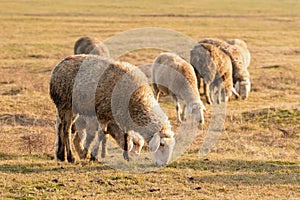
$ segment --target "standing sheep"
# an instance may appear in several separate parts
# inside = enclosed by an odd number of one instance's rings
[[[206,43],[197,44],[191,51],[190,62],[195,70],[196,74],[200,74],[197,76],[203,78],[204,82],[204,91],[206,98],[207,104],[212,104],[213,100],[214,88],[217,87],[217,102],[220,103],[221,95],[221,83],[224,87],[225,97],[226,102],[232,94],[233,85],[232,76],[232,66],[230,58],[222,51],[218,48],[213,45]],[[197,80],[200,82],[200,79]]]
[[[161,92],[165,95],[170,94],[173,98],[177,113],[177,119],[180,123],[184,118],[185,113],[185,109],[187,106],[187,116],[192,114],[199,123],[204,123],[204,111],[206,110],[200,98],[199,91],[197,88],[197,80],[196,75],[192,66],[187,62],[174,53],[161,53],[155,60],[152,66],[152,80],[155,96],[157,101]],[[180,110],[179,99],[183,100],[185,104],[182,112],[182,114]]]
[[[150,151],[154,156],[154,163],[159,166],[167,163],[171,156],[175,143],[174,134],[171,128],[170,123],[154,98],[153,94],[145,76],[135,67],[127,63],[123,63],[101,58],[97,56],[78,55],[66,58],[56,66],[52,73],[50,84],[50,95],[57,107],[57,144],[56,157],[60,160],[64,160],[64,152],[66,147],[67,153],[67,158],[69,162],[74,161],[70,140],[71,125],[73,112],[85,115],[96,113],[101,129],[105,132],[109,131],[109,126],[115,127],[118,126],[124,131],[124,144],[123,148],[128,151],[130,147],[127,143],[130,131],[134,131],[139,132],[150,146]],[[95,84],[97,88],[84,88],[79,83],[96,81],[87,79],[89,70],[95,68],[93,65],[100,65],[98,75],[93,77],[99,77]],[[78,98],[76,102],[87,94],[92,95],[93,89],[95,89],[94,98],[91,96],[90,101],[95,101],[95,107],[88,106],[86,109],[77,109],[82,108],[90,102],[82,102],[81,104],[74,104],[72,109],[72,97]],[[137,88],[128,100],[129,105],[126,107],[126,102],[124,97],[128,97],[128,89],[132,86]],[[76,92],[86,91],[84,89],[89,91],[81,95]],[[60,95],[63,94],[72,94],[73,88],[73,95]],[[117,101],[118,105],[111,105]],[[74,83],[78,80],[78,84]],[[56,92],[62,90],[64,92]],[[67,79],[65,75],[69,76]],[[123,82],[121,81],[127,77]]]
[[[86,37],[80,37],[76,42],[74,46],[74,54],[91,54],[98,55],[106,57],[109,57],[109,51],[105,45],[96,38]]]
[[[246,63],[247,65],[247,59],[241,50],[241,49],[222,40],[218,39],[207,38],[209,39],[204,39],[198,42],[201,43],[208,43],[214,45],[219,48],[230,57],[232,63],[233,71],[233,84],[235,85],[239,85],[239,94],[242,98],[243,100],[247,98],[249,96],[250,88],[250,75],[247,69]]]
[[[98,56],[86,55],[77,55],[75,56],[71,56],[66,58],[56,65],[51,74],[50,83],[50,95],[56,106],[57,110],[56,135],[57,135],[56,141],[57,145],[56,154],[57,159],[63,161],[65,160],[65,150],[67,150],[67,158],[69,162],[74,162],[75,160],[70,148],[71,144],[70,145],[71,140],[70,133],[71,127],[75,120],[77,132],[74,139],[75,147],[81,158],[85,158],[89,151],[89,146],[94,138],[95,133],[98,129],[98,122],[94,120],[93,112],[89,115],[78,115],[81,117],[76,116],[74,121],[73,116],[73,107],[80,104],[73,93],[77,92],[74,88],[75,79],[79,71],[82,63],[86,66],[97,64],[93,60],[100,59]],[[118,128],[109,128],[113,130],[109,132],[112,136],[122,148],[126,148],[123,145],[125,144],[123,134]],[[132,150],[141,149],[144,142],[134,135],[138,133],[134,133],[128,136],[128,144],[137,146],[130,147]],[[77,110],[83,113],[85,109],[94,109],[94,100],[92,99],[84,102],[85,107],[76,106]],[[88,128],[89,138],[86,138],[86,145],[82,146],[81,139],[78,134],[82,134],[83,130]],[[102,147],[102,158],[106,150],[105,141]],[[96,72],[97,66],[91,66]],[[91,160],[95,155],[97,154],[91,154]],[[99,134],[99,137],[103,137],[103,134]],[[113,133],[112,131],[118,131],[118,133]],[[101,139],[98,138],[97,144]],[[87,122],[89,126],[86,125]]]

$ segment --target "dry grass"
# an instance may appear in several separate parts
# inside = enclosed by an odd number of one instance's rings
[[[1,44],[0,67],[0,197],[4,199],[121,199],[283,199],[297,199],[300,195],[300,103],[300,86],[299,81],[300,71],[299,2],[294,0],[272,0],[260,1],[246,0],[241,3],[235,0],[219,1],[198,1],[194,0],[183,3],[179,1],[90,1],[31,1],[5,1],[0,3]],[[49,97],[48,86],[51,69],[63,58],[72,54],[74,42],[82,35],[93,36],[103,40],[117,33],[131,29],[151,26],[169,28],[183,33],[197,40],[205,37],[240,38],[246,41],[252,54],[250,71],[253,84],[250,98],[246,101],[233,100],[228,103],[225,128],[217,144],[210,154],[203,158],[197,157],[207,126],[203,130],[199,129],[196,139],[183,156],[165,168],[143,174],[130,173],[112,169],[102,163],[84,161],[76,164],[58,163],[54,162],[55,118],[55,108]],[[151,63],[160,50],[142,50],[127,53],[122,59],[137,65]],[[168,97],[161,101],[175,128],[179,128],[175,123],[175,109]],[[145,71],[150,69],[144,66]]]

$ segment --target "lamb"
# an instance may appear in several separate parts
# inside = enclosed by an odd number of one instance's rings
[[[70,144],[71,138],[68,134],[70,125],[77,130],[74,140],[75,147],[81,159],[82,158],[87,158],[89,151],[89,147],[95,136],[95,132],[98,131],[98,123],[95,114],[85,115],[76,115],[75,120],[70,114],[74,115],[72,107],[78,104],[80,105],[73,93],[76,92],[73,88],[76,77],[80,68],[80,63],[88,55],[80,55],[76,56],[72,56],[68,57],[59,63],[52,71],[50,81],[50,95],[57,108],[57,120],[56,124],[57,144],[57,160],[65,160],[65,147],[67,147],[68,159],[69,162],[74,162],[75,160],[74,156],[70,152]],[[126,141],[129,145],[128,149],[137,154],[139,154],[144,144],[143,138],[139,137],[137,132],[129,131],[129,136]],[[122,131],[119,128],[109,127],[109,133],[116,141],[123,149],[125,143]],[[91,154],[92,161],[97,155],[100,140],[102,142],[102,157],[105,157],[106,151],[106,141],[107,133],[105,136],[101,131],[98,136],[97,146]],[[94,100],[92,100],[85,104],[85,108],[81,108],[77,105],[77,109],[87,109],[94,108]],[[83,148],[82,141],[84,129],[87,129],[86,134],[85,144]],[[95,60],[98,56],[90,56]],[[63,144],[60,142],[68,142],[67,144]],[[71,125],[75,122],[76,127]],[[68,138],[61,138],[65,135]],[[126,152],[124,152],[124,156],[126,156]],[[97,68],[95,66],[94,72]]]
[[[185,109],[187,106],[187,115],[193,115],[197,122],[204,124],[204,112],[206,109],[202,102],[200,98],[199,91],[197,87],[197,79],[193,67],[187,62],[174,53],[162,53],[158,56],[157,56],[152,66],[152,82],[155,96],[157,101],[160,94],[166,95],[170,94],[173,98],[177,113],[177,121],[180,122],[185,119]],[[181,114],[180,106],[178,101],[180,99],[184,100],[185,105]]]
[[[219,48],[230,57],[232,63],[233,71],[233,84],[239,86],[238,90],[237,90],[239,94],[243,100],[247,98],[249,95],[251,82],[250,84],[250,75],[247,69],[247,59],[241,50],[241,48],[239,48],[235,45],[232,45],[224,41],[219,39],[208,38],[200,41],[198,42],[201,43],[208,43],[214,45]]]
[[[217,103],[220,103],[221,97],[221,83],[224,87],[225,99],[226,102],[232,94],[233,85],[232,76],[232,66],[230,58],[222,51],[218,48],[208,43],[201,43],[194,46],[190,53],[190,63],[194,68],[196,74],[200,74],[196,77],[202,77],[204,81],[204,91],[206,98],[207,104],[212,104],[213,100],[214,88],[217,87]],[[197,80],[200,82],[200,79]]]
[[[74,46],[74,54],[91,54],[103,56],[107,57],[111,56],[109,54],[109,50],[107,49],[105,45],[96,38],[86,37],[80,37],[76,42]]]
[[[72,119],[73,113],[83,115],[96,114],[100,127],[103,132],[108,133],[110,125],[115,129],[117,125],[123,131],[124,143],[123,149],[128,151],[130,147],[127,143],[129,135],[129,131],[134,131],[139,133],[149,145],[150,151],[154,158],[154,164],[159,166],[167,164],[171,157],[175,142],[174,134],[169,121],[156,100],[144,74],[135,67],[127,63],[119,62],[97,56],[85,55],[77,55],[66,58],[57,65],[52,72],[50,83],[50,95],[57,108],[57,143],[56,156],[58,160],[65,160],[64,153],[66,147],[67,153],[67,158],[69,162],[75,161],[71,147],[70,136]],[[89,107],[82,109],[88,102],[71,105],[72,99],[77,102],[87,94],[92,94],[94,89],[94,99],[92,95],[89,101],[94,102],[95,107]],[[87,80],[88,73],[94,73],[89,70],[95,69],[95,65],[98,65],[98,74],[91,77],[99,79]],[[80,83],[89,82],[96,82],[96,88],[86,88]],[[77,92],[85,91],[85,88],[88,92],[81,95]],[[73,88],[73,96],[59,94],[70,94]],[[128,95],[131,87],[133,94]],[[71,76],[67,79],[65,75]],[[64,92],[57,92],[62,89]]]

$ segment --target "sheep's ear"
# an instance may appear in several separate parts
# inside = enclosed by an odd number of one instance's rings
[[[160,145],[160,138],[159,134],[156,133],[152,138],[149,143],[150,151],[151,153],[155,153],[158,149]]]
[[[131,137],[128,141],[128,152],[130,152],[131,151],[133,147],[133,142]]]

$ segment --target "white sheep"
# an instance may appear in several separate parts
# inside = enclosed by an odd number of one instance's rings
[[[240,48],[235,45],[232,45],[222,40],[214,38],[208,38],[206,39],[200,40],[199,43],[208,43],[214,45],[219,48],[230,57],[232,63],[233,71],[233,83],[236,87],[237,84],[239,86],[238,90],[237,90],[242,99],[246,99],[249,95],[251,82],[250,84],[250,75],[247,69],[247,59],[246,57]]]
[[[71,153],[69,141],[71,141],[69,134],[69,125],[73,128],[76,133],[74,140],[75,147],[81,159],[89,156],[90,149],[90,145],[98,131],[98,122],[95,113],[88,114],[84,111],[88,109],[90,110],[94,109],[95,101],[87,96],[90,99],[83,104],[81,104],[72,93],[79,92],[73,89],[76,77],[83,61],[87,56],[91,60],[99,59],[98,56],[78,55],[76,56],[71,56],[66,58],[56,65],[51,74],[50,83],[50,95],[57,108],[57,123],[56,121],[57,144],[56,155],[58,160],[65,160],[65,148],[67,148],[68,159],[69,163],[75,161],[74,157]],[[128,149],[133,151],[142,150],[141,149],[144,143],[143,139],[135,135],[139,133],[135,133],[129,130],[129,136],[126,141],[129,145]],[[106,150],[106,138],[108,134],[104,135],[101,130],[98,135],[98,140],[94,147],[94,152],[91,153],[90,158],[93,159],[97,157],[99,142],[102,141],[102,152],[101,156],[105,158]],[[117,132],[108,132],[117,142],[119,146],[126,149],[124,146],[125,143],[124,138],[124,132],[117,128],[111,128],[109,129]],[[78,115],[77,114],[74,120],[70,115],[74,116],[73,109],[76,105],[77,113],[80,112],[84,114]],[[82,144],[82,140],[85,136],[85,145]],[[124,156],[128,159],[127,152],[124,152]],[[94,65],[94,71],[97,71],[97,65]],[[91,82],[87,81],[85,82],[91,86],[92,86]],[[67,140],[68,144],[62,144],[62,142]],[[74,122],[77,126],[71,126]],[[85,64],[87,64],[89,59],[87,59]],[[68,138],[63,138],[65,134]],[[92,62],[90,65],[96,64]]]
[[[204,111],[206,110],[200,98],[199,91],[197,87],[197,80],[196,75],[192,66],[187,62],[174,53],[162,53],[158,56],[157,56],[152,66],[152,82],[155,95],[156,99],[158,100],[160,93],[166,95],[170,94],[173,98],[177,113],[177,119],[180,123],[185,117],[185,108],[187,108],[187,116],[192,114],[199,123],[204,123]],[[185,102],[184,107],[181,114],[179,99],[181,99]]]
[[[153,93],[144,74],[137,68],[127,63],[118,62],[96,56],[86,55],[75,55],[67,58],[60,62],[53,70],[50,85],[50,95],[57,108],[57,144],[56,157],[60,160],[64,160],[64,149],[67,148],[67,158],[71,163],[74,159],[71,147],[70,138],[71,127],[73,112],[85,115],[96,113],[102,131],[107,132],[110,124],[112,126],[119,126],[123,133],[125,146],[124,144],[123,148],[128,151],[131,146],[127,144],[127,138],[131,136],[128,134],[130,130],[140,133],[149,145],[151,154],[154,156],[154,163],[159,166],[167,164],[171,157],[175,142],[174,134],[171,129],[171,125],[166,116],[154,98]],[[94,97],[90,95],[89,101],[94,102],[96,107],[84,106],[90,102],[84,102],[72,105],[72,97],[78,103],[86,94],[94,94]],[[79,83],[95,81],[97,88],[85,88]],[[98,75],[91,76],[98,79],[88,80],[88,73],[94,73],[89,70],[94,68],[98,65],[97,69]],[[131,87],[135,89],[131,96],[128,92]],[[71,94],[70,90],[73,90],[73,95],[59,95],[62,94]],[[80,94],[81,91],[87,91],[86,93]],[[69,78],[64,77],[68,74]],[[62,93],[56,91],[62,90]]]
[[[207,103],[212,105],[213,100],[214,88],[217,87],[217,102],[220,103],[221,99],[221,84],[225,88],[223,93],[225,97],[224,100],[227,101],[232,94],[233,87],[232,74],[232,66],[230,58],[221,50],[213,45],[206,43],[199,43],[201,44],[196,44],[190,53],[190,62],[195,70],[196,74],[199,74],[198,79],[199,77],[203,78],[204,86],[204,91],[206,98]],[[197,80],[200,82],[200,79]]]

